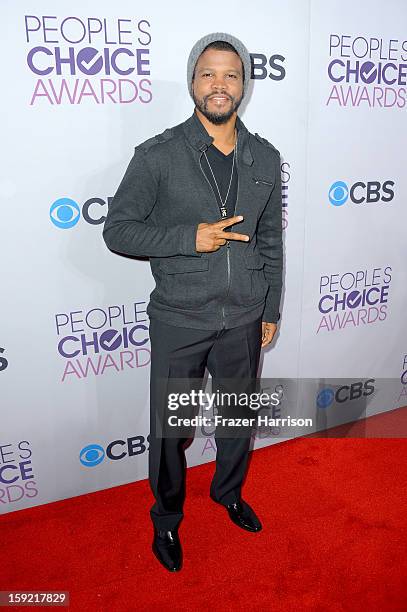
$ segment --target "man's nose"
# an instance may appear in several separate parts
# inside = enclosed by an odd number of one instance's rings
[[[223,77],[219,76],[216,76],[212,84],[212,87],[217,90],[222,89],[220,90],[224,90],[226,87],[225,81],[224,81]]]

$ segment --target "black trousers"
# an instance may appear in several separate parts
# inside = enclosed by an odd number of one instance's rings
[[[252,323],[233,328],[213,331],[175,327],[151,317],[150,323],[151,357],[150,384],[150,426],[149,481],[155,500],[150,512],[152,521],[158,529],[171,530],[176,529],[183,517],[183,505],[185,497],[185,484],[186,466],[184,445],[188,438],[182,437],[160,437],[157,426],[157,410],[162,416],[168,396],[162,393],[162,380],[173,378],[190,378],[203,380],[206,366],[213,379],[222,378],[248,378],[255,379],[259,363],[261,346],[261,318]],[[245,475],[251,436],[221,437],[217,428],[215,432],[216,453],[216,467],[210,488],[211,496],[224,505],[240,500],[242,483]]]

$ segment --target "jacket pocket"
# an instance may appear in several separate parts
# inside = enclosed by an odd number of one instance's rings
[[[157,286],[160,301],[174,307],[188,309],[201,307],[204,308],[207,298],[208,275],[209,263],[208,258],[203,256],[197,257],[178,256],[164,259],[160,262],[160,281]]]
[[[204,271],[208,270],[208,264],[209,266],[208,258],[202,257],[191,257],[183,256],[181,257],[173,257],[165,259],[160,263],[160,268],[168,274],[175,274],[199,271]]]
[[[271,187],[273,187],[275,183],[274,179],[269,177],[259,176],[260,177],[255,176],[257,177],[252,177],[252,179],[257,185],[262,184],[260,185],[265,185]]]
[[[264,273],[264,262],[260,254],[256,254],[246,255],[246,267],[249,271],[251,282],[251,296],[254,301],[259,301],[264,298],[267,292],[268,286]]]

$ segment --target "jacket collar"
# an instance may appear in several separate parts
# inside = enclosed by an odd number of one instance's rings
[[[203,152],[212,144],[213,138],[209,135],[201,122],[195,112],[193,112],[192,116],[183,123],[183,127],[186,138],[195,149]],[[242,161],[247,165],[251,166],[253,163],[253,157],[250,149],[249,136],[249,132],[239,117],[237,115],[236,126],[239,135],[238,148],[241,147],[242,155]]]

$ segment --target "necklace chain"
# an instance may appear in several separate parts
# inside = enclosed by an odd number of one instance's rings
[[[215,184],[221,205],[220,210],[221,210],[222,218],[226,217],[227,213],[226,204],[229,194],[232,182],[233,175],[235,162],[237,145],[238,137],[238,133],[237,133],[234,147],[233,152],[232,167],[231,172],[228,189],[226,195],[225,199],[223,202],[221,195],[218,184],[208,158],[205,151],[204,153],[206,161],[210,170]]]

